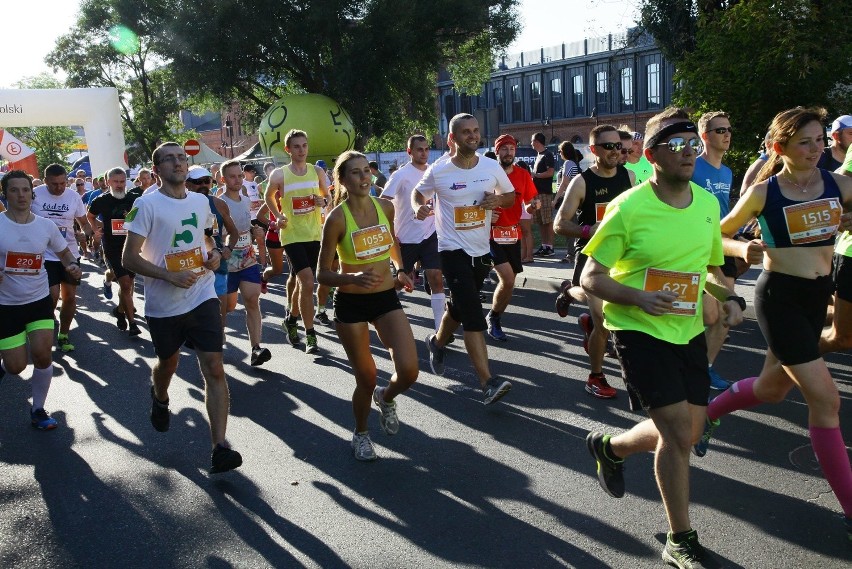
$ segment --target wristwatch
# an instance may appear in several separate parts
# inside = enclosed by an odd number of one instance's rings
[[[740,307],[742,311],[746,311],[746,302],[744,298],[740,296],[735,295],[731,295],[725,298],[726,301],[735,301]]]

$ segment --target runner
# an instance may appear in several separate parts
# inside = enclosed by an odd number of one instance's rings
[[[583,251],[589,256],[580,281],[589,293],[604,300],[605,325],[614,332],[617,352],[628,389],[651,417],[616,437],[590,431],[586,444],[597,463],[599,483],[607,493],[620,499],[624,494],[623,462],[629,455],[656,451],[654,470],[670,526],[662,559],[675,567],[693,568],[709,557],[699,542],[689,516],[689,471],[690,445],[700,437],[709,391],[705,337],[703,332],[701,291],[708,276],[718,285],[723,284],[720,266],[723,262],[718,203],[711,195],[689,183],[701,145],[696,128],[682,109],[669,108],[648,120],[645,155],[655,168],[651,180],[625,192],[608,205],[603,221]],[[731,294],[725,304],[729,326],[742,321],[742,300]]]
[[[272,172],[267,189],[265,200],[280,229],[280,239],[287,255],[291,273],[296,275],[297,283],[293,295],[305,328],[305,352],[313,355],[318,350],[317,339],[314,327],[314,278],[318,259],[322,226],[322,208],[329,195],[325,171],[307,162],[308,150],[308,140],[306,132],[291,129],[285,136],[285,151],[290,155],[291,163]],[[295,347],[299,344],[298,326],[296,318],[291,312],[284,321],[289,343]]]
[[[35,196],[31,206],[33,213],[50,220],[56,224],[68,243],[68,248],[79,263],[80,253],[74,229],[75,220],[88,238],[93,233],[86,217],[86,210],[81,198],[74,189],[66,187],[67,172],[64,167],[58,164],[51,164],[45,168],[44,175],[45,184],[34,189]],[[63,352],[73,351],[74,347],[69,338],[68,334],[76,312],[76,291],[80,281],[64,270],[63,266],[52,250],[46,250],[45,255],[45,262],[53,305],[55,309],[61,296],[62,301],[57,338],[58,345]]]
[[[105,261],[113,279],[118,281],[120,289],[118,305],[111,312],[116,319],[116,325],[120,331],[128,330],[130,337],[140,336],[141,331],[135,321],[134,288],[135,274],[125,269],[121,263],[121,257],[127,234],[124,224],[125,217],[131,210],[136,199],[141,196],[141,191],[126,191],[126,175],[123,168],[117,167],[108,171],[106,176],[109,192],[96,197],[89,206],[87,216],[88,222],[98,233],[102,233],[101,241]],[[105,289],[110,281],[106,280]]]
[[[226,302],[221,307],[224,327],[226,314],[236,309],[237,291],[241,295],[245,310],[246,326],[251,346],[251,366],[261,366],[271,359],[271,352],[266,348],[261,346],[262,336],[262,317],[259,305],[261,274],[261,266],[258,262],[252,244],[254,236],[251,213],[251,200],[242,195],[244,173],[237,160],[223,162],[220,169],[225,188],[220,197],[228,206],[231,218],[238,233],[238,240],[227,261],[228,273],[227,296]],[[260,263],[265,263],[264,249],[261,253]]]
[[[703,456],[721,416],[765,402],[781,402],[794,386],[800,390],[808,406],[809,433],[813,449],[825,477],[843,509],[847,531],[852,540],[852,471],[839,423],[840,395],[821,354],[819,342],[833,286],[831,268],[835,234],[841,223],[841,209],[852,209],[852,179],[816,168],[824,143],[825,109],[796,108],[778,113],[770,126],[771,140],[769,160],[757,177],[757,182],[741,198],[721,224],[727,252],[738,255],[752,263],[763,261],[764,267],[755,287],[755,306],[759,325],[769,347],[760,376],[740,380],[712,401],[707,410],[707,424],[702,439],[695,447],[697,456]],[[744,243],[729,238],[752,217],[758,217],[763,240]]]
[[[563,160],[561,175],[557,191],[555,195],[553,206],[556,211],[560,210],[561,205],[564,200],[568,185],[574,177],[580,174],[580,168],[578,162],[577,152],[573,145],[567,141],[563,141],[558,147],[560,155]],[[566,254],[559,262],[573,264],[575,260],[574,250],[575,246],[575,239],[568,239],[566,250]]]
[[[44,407],[53,375],[51,352],[55,322],[53,303],[49,292],[47,272],[43,262],[47,251],[51,251],[60,261],[62,269],[73,279],[79,280],[82,275],[79,265],[68,244],[56,225],[30,212],[34,194],[30,177],[22,170],[13,170],[3,175],[0,186],[9,209],[0,214],[0,256],[3,260],[3,268],[0,272],[0,379],[7,373],[20,374],[28,365],[28,349],[33,361],[31,423],[38,430],[51,430],[58,426],[57,421],[46,412]]]
[[[430,295],[430,300],[436,333],[439,328],[446,308],[446,296],[444,291],[434,214],[418,221],[411,204],[411,194],[425,173],[429,154],[429,143],[424,135],[414,135],[409,138],[407,144],[407,152],[412,160],[400,168],[392,175],[381,196],[392,201],[395,209],[394,226],[396,230],[396,238],[400,245],[404,272],[413,280],[415,265],[419,262],[424,272]]]
[[[492,217],[490,245],[490,251],[499,281],[493,293],[492,307],[486,318],[488,335],[494,339],[505,342],[509,339],[501,327],[501,317],[512,297],[516,275],[522,272],[520,235],[519,224],[522,209],[525,202],[530,203],[537,198],[538,193],[530,175],[526,170],[514,167],[517,139],[505,133],[496,139],[495,146],[500,165],[506,173],[515,191],[514,203],[508,207],[498,209]]]
[[[483,315],[479,292],[492,266],[489,245],[491,211],[499,207],[510,207],[514,201],[514,189],[506,174],[495,161],[481,158],[476,154],[480,139],[479,124],[472,115],[462,113],[454,116],[449,125],[450,135],[456,145],[455,156],[430,167],[412,193],[412,207],[419,220],[435,214],[441,265],[452,295],[437,333],[428,335],[425,340],[430,356],[430,367],[435,375],[443,375],[446,346],[461,323],[464,327],[464,342],[484,395],[484,404],[492,404],[502,398],[513,387],[510,382],[491,375],[484,332],[488,328]],[[434,210],[426,204],[429,199],[434,199]]]
[[[138,200],[126,219],[127,239],[121,260],[125,268],[145,277],[145,306],[146,318],[158,361],[152,370],[151,405],[151,423],[158,432],[168,431],[170,421],[168,389],[178,364],[181,345],[188,339],[194,347],[205,382],[205,397],[213,446],[210,473],[219,473],[239,467],[242,463],[242,455],[231,449],[225,438],[229,408],[229,393],[222,360],[223,331],[218,300],[215,293],[213,272],[218,266],[222,255],[204,234],[205,225],[213,214],[205,197],[187,191],[184,186],[187,174],[187,157],[178,143],[168,142],[157,147],[152,156],[154,171],[162,179],[158,191]]]
[[[370,194],[372,174],[366,156],[354,151],[347,151],[339,157],[334,167],[335,201],[337,205],[330,213],[324,226],[318,273],[319,283],[338,288],[334,295],[335,327],[355,374],[356,386],[351,399],[356,425],[351,444],[357,460],[373,460],[377,458],[368,430],[371,397],[381,412],[380,425],[387,435],[395,435],[399,429],[395,397],[413,385],[418,375],[417,352],[410,325],[397,296],[396,287],[411,289],[411,282],[403,268],[400,252],[394,240],[394,207],[390,201],[373,198]],[[369,323],[374,326],[383,344],[388,350],[394,365],[394,372],[387,387],[377,387],[376,382],[376,365],[370,349]],[[341,271],[331,268],[336,252],[340,259]],[[391,273],[388,259],[393,261],[397,270],[396,279]]]
[[[609,385],[603,373],[603,362],[607,347],[608,331],[603,322],[602,303],[600,299],[588,294],[580,284],[580,278],[588,258],[582,251],[599,228],[606,207],[611,201],[634,185],[634,174],[619,163],[623,147],[618,130],[613,125],[599,125],[589,133],[590,149],[594,157],[594,164],[572,180],[568,188],[566,197],[556,215],[555,230],[557,234],[578,239],[575,252],[576,263],[571,281],[565,281],[556,301],[556,311],[560,317],[566,317],[572,301],[585,302],[591,312],[581,314],[578,321],[584,335],[583,346],[590,358],[590,372],[585,387],[586,392],[598,398],[607,399],[616,398],[617,390]]]

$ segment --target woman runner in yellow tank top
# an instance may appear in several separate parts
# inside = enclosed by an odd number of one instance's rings
[[[356,425],[352,441],[355,458],[359,460],[373,460],[377,458],[368,430],[368,419],[371,407],[371,396],[381,412],[380,425],[387,435],[395,434],[399,428],[394,398],[412,385],[418,377],[418,359],[412,330],[397,296],[397,290],[403,287],[410,292],[412,283],[402,270],[393,276],[388,259],[399,270],[402,266],[401,254],[394,238],[394,209],[392,201],[370,197],[371,174],[367,158],[362,154],[350,150],[339,157],[334,167],[335,207],[328,216],[324,225],[317,274],[320,284],[337,287],[334,297],[335,325],[340,340],[352,365],[356,381],[352,402]],[[369,323],[373,324],[381,341],[388,350],[394,365],[394,372],[387,387],[376,387],[376,365],[371,353],[369,331]],[[341,268],[339,272],[332,269],[335,251],[339,254]]]

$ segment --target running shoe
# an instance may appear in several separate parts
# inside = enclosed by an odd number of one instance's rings
[[[150,418],[153,427],[159,432],[165,432],[169,430],[170,420],[170,415],[168,407],[169,403],[168,401],[162,402],[157,399],[154,392],[154,388],[152,385],[150,390],[152,402]]]
[[[269,349],[262,347],[258,345],[253,348],[251,354],[251,358],[250,365],[254,367],[259,366],[265,363],[271,359],[271,353]]]
[[[575,262],[575,257],[569,253],[564,256],[560,261],[560,263],[570,264],[574,264]]]
[[[58,333],[57,338],[57,343],[62,352],[67,353],[75,350],[75,346],[71,343],[69,338],[67,334]]]
[[[584,336],[583,343],[583,347],[584,351],[588,354],[589,352],[588,348],[589,344],[590,336],[594,329],[594,324],[590,314],[588,313],[582,313],[578,319],[578,324],[583,332]]]
[[[590,374],[585,387],[586,392],[597,398],[604,399],[611,399],[617,397],[617,390],[609,385],[606,379],[602,374],[598,375]]]
[[[542,249],[545,249],[537,256],[544,257],[550,257],[554,255],[555,253],[554,249],[551,247],[546,247]]]
[[[57,428],[58,424],[56,420],[50,416],[43,408],[31,410],[31,423],[32,427],[41,430],[51,430]]]
[[[327,314],[326,310],[322,310],[317,313],[315,319],[322,324],[328,327],[332,327],[333,323]]]
[[[555,305],[557,314],[563,318],[568,315],[568,311],[573,300],[568,291],[569,291],[573,283],[569,280],[563,280],[560,286],[560,292],[556,299]]]
[[[625,489],[623,472],[624,468],[623,464],[625,460],[614,460],[607,455],[605,449],[611,436],[598,432],[589,432],[586,438],[587,447],[590,453],[595,459],[597,463],[597,476],[601,486],[607,494],[616,498],[624,497]]]
[[[298,332],[298,325],[296,320],[292,318],[288,318],[282,322],[282,326],[284,330],[287,335],[287,339],[291,346],[296,347],[300,344],[300,340]]]
[[[438,347],[436,343],[436,334],[428,334],[425,340],[429,354],[429,361],[432,372],[436,375],[443,376],[445,369],[444,361],[445,353],[445,348]]]
[[[666,545],[662,552],[662,558],[665,563],[671,566],[681,569],[691,569],[710,566],[703,563],[709,558],[706,550],[699,544],[696,530],[689,530],[686,536],[678,543],[674,543],[672,531],[667,533]]]
[[[483,389],[484,397],[483,402],[486,406],[495,403],[504,397],[511,389],[512,385],[509,381],[500,379],[496,377],[492,377],[486,384],[485,388]]]
[[[114,318],[116,318],[116,324],[119,330],[124,331],[128,329],[128,323],[125,314],[118,311],[118,307],[114,307],[111,313]]]
[[[315,334],[306,334],[305,351],[306,354],[313,354],[317,353],[318,349],[317,338]]]
[[[209,474],[216,474],[226,472],[237,468],[242,465],[242,457],[239,452],[218,443],[212,452],[211,461],[211,467],[209,470]]]
[[[488,331],[488,335],[492,338],[499,341],[506,342],[508,339],[507,335],[502,331],[501,324],[501,319],[500,315],[489,312],[487,316]]]
[[[384,401],[384,397],[385,389],[377,386],[374,390],[373,395],[373,400],[380,411],[380,425],[384,432],[389,435],[395,435],[399,430],[399,423],[396,411],[396,402],[392,401],[388,402]]]
[[[356,459],[362,461],[369,461],[376,460],[377,456],[371,440],[368,433],[359,433],[355,432],[351,444]]]
[[[710,377],[710,388],[719,391],[723,391],[727,389],[731,386],[731,382],[727,381],[718,374],[711,365],[708,369],[708,373]]]
[[[103,294],[105,298],[109,300],[113,298],[113,294],[111,281],[104,278],[103,285]]]
[[[707,417],[702,435],[700,439],[693,447],[694,454],[698,457],[702,457],[706,455],[710,441],[716,428],[721,424],[719,419],[712,420],[708,417]]]
[[[129,326],[129,336],[132,337],[136,337],[142,334],[141,330],[135,322],[136,321],[130,321]]]

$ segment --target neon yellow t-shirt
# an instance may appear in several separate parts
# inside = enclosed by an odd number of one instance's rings
[[[835,252],[840,255],[852,257],[852,234],[848,231],[844,231],[838,235],[835,246]],[[852,144],[847,150],[845,159],[841,167],[841,171],[846,172],[852,172]]]
[[[698,274],[698,282],[693,282],[690,289],[697,291],[692,315],[672,314],[652,317],[637,306],[622,305],[604,301],[605,324],[608,329],[638,331],[670,343],[685,344],[704,331],[702,296],[708,266],[721,266],[724,261],[720,227],[720,206],[715,197],[691,182],[693,201],[686,209],[676,209],[658,199],[648,181],[620,195],[608,205],[603,221],[582,252],[610,269],[610,276],[620,284],[643,290],[648,269]]]
[[[322,214],[323,204],[321,200],[319,182],[315,167],[308,162],[306,174],[301,176],[294,174],[288,165],[281,168],[284,175],[283,193],[280,197],[280,210],[287,218],[287,224],[285,228],[280,230],[280,240],[282,245],[288,245],[294,243],[320,241],[322,233]]]
[[[637,185],[649,179],[653,174],[653,167],[644,155],[642,155],[637,163],[634,164],[629,162],[625,163],[625,168],[634,172],[635,177],[635,181]]]

